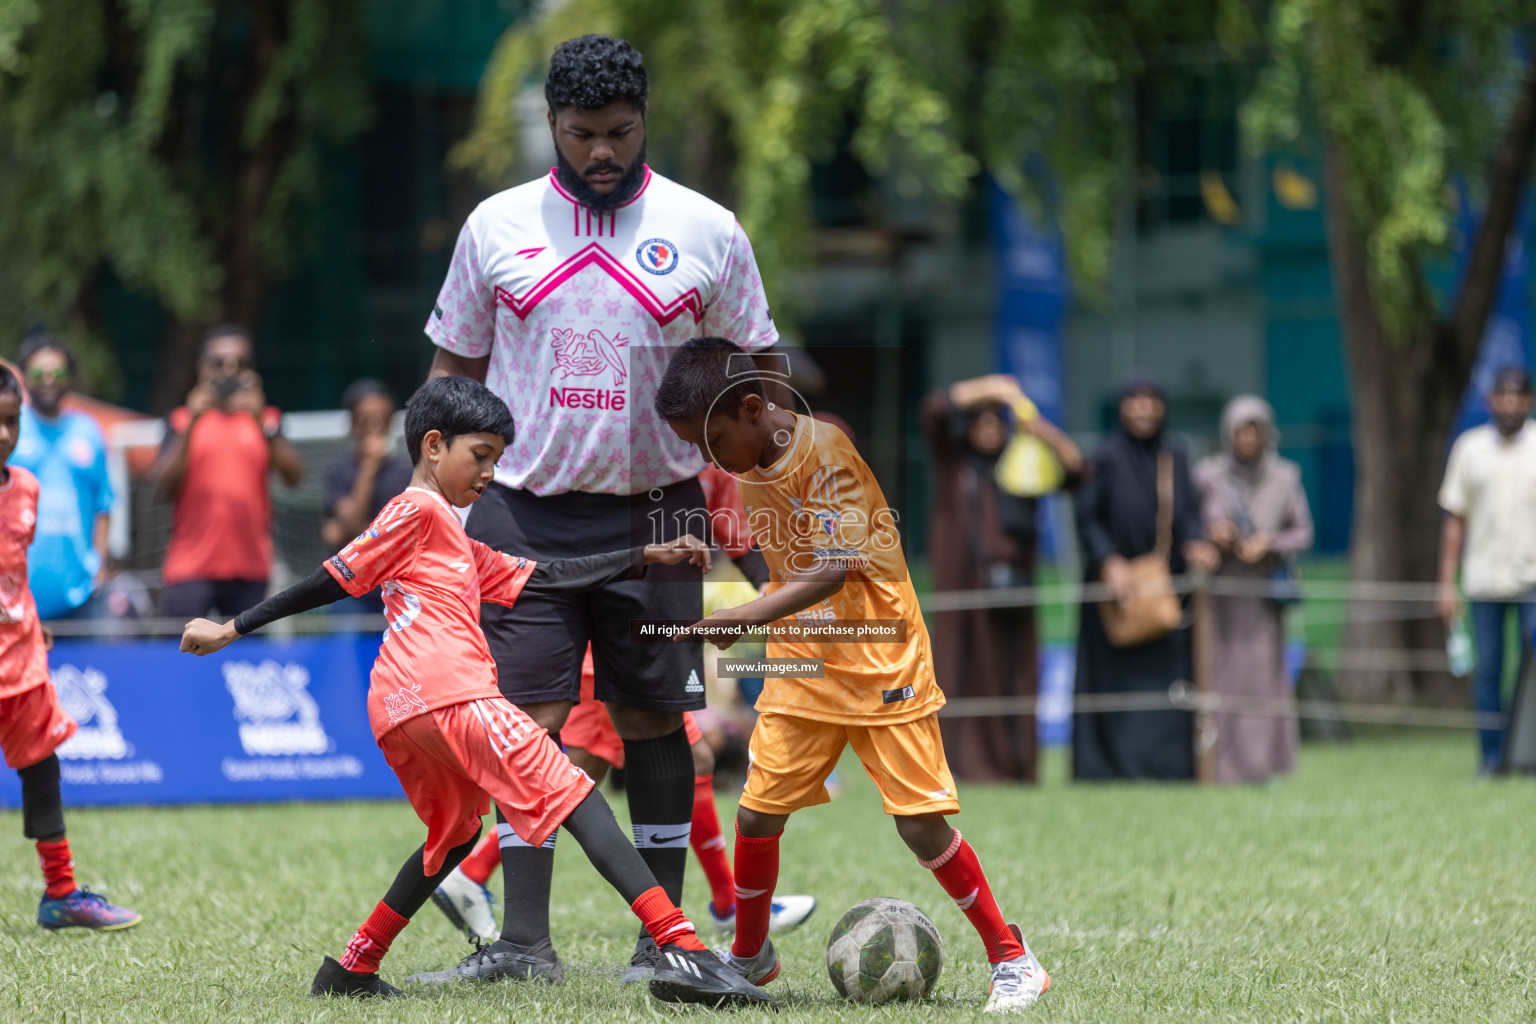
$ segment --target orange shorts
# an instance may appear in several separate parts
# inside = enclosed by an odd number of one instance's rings
[[[55,689],[51,683],[46,682],[8,698],[0,698],[0,746],[6,765],[13,769],[22,769],[41,762],[76,733],[78,725],[60,706]]]
[[[592,789],[593,784],[525,713],[498,696],[449,705],[406,719],[379,739],[380,748],[399,779],[412,806],[429,831],[423,862],[427,874],[437,873],[448,851],[477,835],[492,798],[516,835],[533,846],[540,846]]]
[[[573,706],[560,732],[562,743],[568,748],[580,748],[617,769],[623,769],[625,761],[623,743],[615,729],[604,704],[594,698],[594,672],[591,651],[589,646],[583,663],[581,681],[581,702]],[[692,712],[684,712],[682,717],[690,747],[702,740],[702,734],[694,719]]]
[[[739,804],[760,813],[782,815],[829,801],[824,782],[836,766],[845,745],[851,745],[867,773],[880,790],[886,814],[911,815],[936,812],[950,815],[960,811],[955,786],[945,757],[936,715],[897,725],[840,725],[769,712],[759,715],[750,740],[748,778]]]

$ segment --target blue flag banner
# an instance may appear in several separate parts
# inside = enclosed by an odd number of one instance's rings
[[[1527,194],[1522,199],[1506,248],[1498,294],[1489,315],[1472,374],[1452,428],[1452,440],[1466,430],[1489,422],[1486,400],[1497,371],[1509,366],[1530,368],[1531,364],[1530,337],[1531,302],[1527,280],[1529,268],[1528,248],[1532,227],[1531,205]],[[1458,214],[1454,273],[1458,291],[1465,276],[1472,243],[1481,222],[1481,212],[1474,209],[1463,183],[1457,186]]]
[[[998,372],[1013,374],[1044,417],[1061,426],[1065,402],[1061,325],[1069,293],[1063,247],[1059,232],[1035,226],[1016,202],[995,180],[989,178],[989,201],[996,273],[995,364]]]
[[[58,750],[65,806],[403,798],[402,790],[373,739],[365,706],[370,670],[381,640],[375,635],[290,640],[246,639],[218,654],[199,659],[180,652],[174,639],[108,644],[59,640],[50,654],[50,672],[62,706],[79,723],[78,733]],[[20,786],[15,772],[0,772],[0,808],[20,806]]]

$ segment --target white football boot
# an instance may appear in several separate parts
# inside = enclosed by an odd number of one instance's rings
[[[485,887],[468,878],[459,867],[455,867],[433,893],[432,900],[457,928],[462,929],[469,940],[488,944],[499,939],[500,930],[496,923],[491,892]]]
[[[1027,1009],[1050,987],[1050,978],[1029,949],[1017,925],[1010,924],[1009,928],[1026,950],[1022,956],[992,965],[992,979],[989,999],[984,1009],[989,1013],[1005,1013]]]
[[[769,930],[771,935],[791,931],[803,924],[814,912],[818,905],[815,897],[804,895],[775,896],[772,901]],[[711,919],[717,930],[724,935],[734,935],[736,928],[735,911],[723,917],[717,914],[713,902],[709,901],[708,908]]]

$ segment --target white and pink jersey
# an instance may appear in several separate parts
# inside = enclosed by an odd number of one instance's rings
[[[541,496],[573,491],[627,495],[689,479],[703,470],[704,462],[656,416],[651,402],[672,349],[695,336],[727,337],[749,350],[765,349],[778,341],[750,243],[730,211],[647,168],[643,185],[634,198],[614,211],[594,212],[583,206],[560,185],[555,174],[499,193],[478,205],[461,231],[446,281],[425,330],[436,345],[461,356],[490,358],[486,384],[510,405],[518,434],[496,468],[497,481]]]

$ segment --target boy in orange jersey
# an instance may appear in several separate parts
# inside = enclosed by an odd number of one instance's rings
[[[735,885],[715,802],[713,749],[705,742],[692,712],[683,712],[683,722],[694,763],[695,781],[694,809],[689,827],[666,834],[636,834],[636,844],[689,843],[712,891],[708,911],[717,930],[730,935],[735,929]],[[499,844],[521,842],[513,834],[499,835],[497,830],[489,833],[433,893],[432,899],[453,924],[473,940],[493,942],[498,936],[491,895],[485,884],[501,863]],[[624,747],[604,705],[594,698],[594,663],[589,645],[581,670],[581,699],[570,712],[559,733],[569,758],[600,784],[610,767],[622,769],[625,762]],[[698,477],[705,495],[711,536],[750,582],[758,587],[768,583],[768,570],[760,551],[753,545],[735,477],[711,466]],[[780,896],[773,902],[770,930],[775,933],[791,930],[803,923],[817,908],[814,896]]]
[[[525,592],[587,589],[642,573],[646,564],[696,560],[707,569],[708,549],[694,536],[613,553],[541,563],[504,554],[468,538],[455,512],[481,497],[514,430],[506,404],[482,385],[465,377],[442,377],[424,383],[406,407],[406,444],[414,468],[411,486],[383,508],[371,526],[306,580],[222,625],[198,618],[185,627],[181,649],[200,656],[211,654],[273,620],[382,587],[389,626],[372,672],[368,703],[373,734],[428,832],[426,843],[407,859],[389,890],[337,960],[325,957],[310,995],[392,996],[400,993],[378,976],[379,963],[394,940],[447,874],[472,849],[491,798],[521,839],[537,847],[562,824],[641,920],[662,952],[649,989],[661,1001],[718,1004],[773,1001],[709,953],[621,830],[589,777],[571,764],[541,728],[498,693],[495,664],[478,624],[481,600],[511,605]],[[478,950],[456,969],[412,980],[435,981],[477,977],[492,967],[500,973],[560,980],[559,963],[499,941]]]
[[[869,468],[840,429],[772,405],[749,355],[728,340],[700,337],[677,349],[657,390],[654,408],[680,438],[696,446],[706,460],[738,476],[751,528],[775,577],[768,594],[737,608],[718,611],[688,632],[725,648],[753,624],[793,619],[804,628],[846,628],[874,621],[897,624],[900,637],[888,642],[769,641],[768,656],[824,659],[825,678],[770,678],[758,703],[759,717],[750,743],[751,765],[736,821],[737,932],[726,958],[749,980],[762,985],[778,975],[779,962],[768,934],[768,914],[778,872],[778,842],[791,812],[826,801],[824,781],[849,743],[880,790],[900,836],[977,929],[992,967],[988,1012],[1006,1012],[1030,1007],[1050,982],[1015,926],[1005,921],[974,851],[944,818],[960,810],[935,717],[945,698],[934,680],[928,636],[907,571],[893,517]]]
[[[5,465],[17,445],[22,404],[20,381],[8,365],[0,365],[0,750],[8,767],[16,769],[21,779],[23,834],[35,842],[46,884],[36,920],[44,928],[84,927],[96,930],[118,930],[139,924],[137,912],[109,904],[101,895],[78,888],[64,822],[57,748],[74,735],[78,727],[60,705],[49,675],[46,654],[52,638],[41,626],[28,582],[27,551],[36,528],[39,492],[38,478],[25,469]]]

